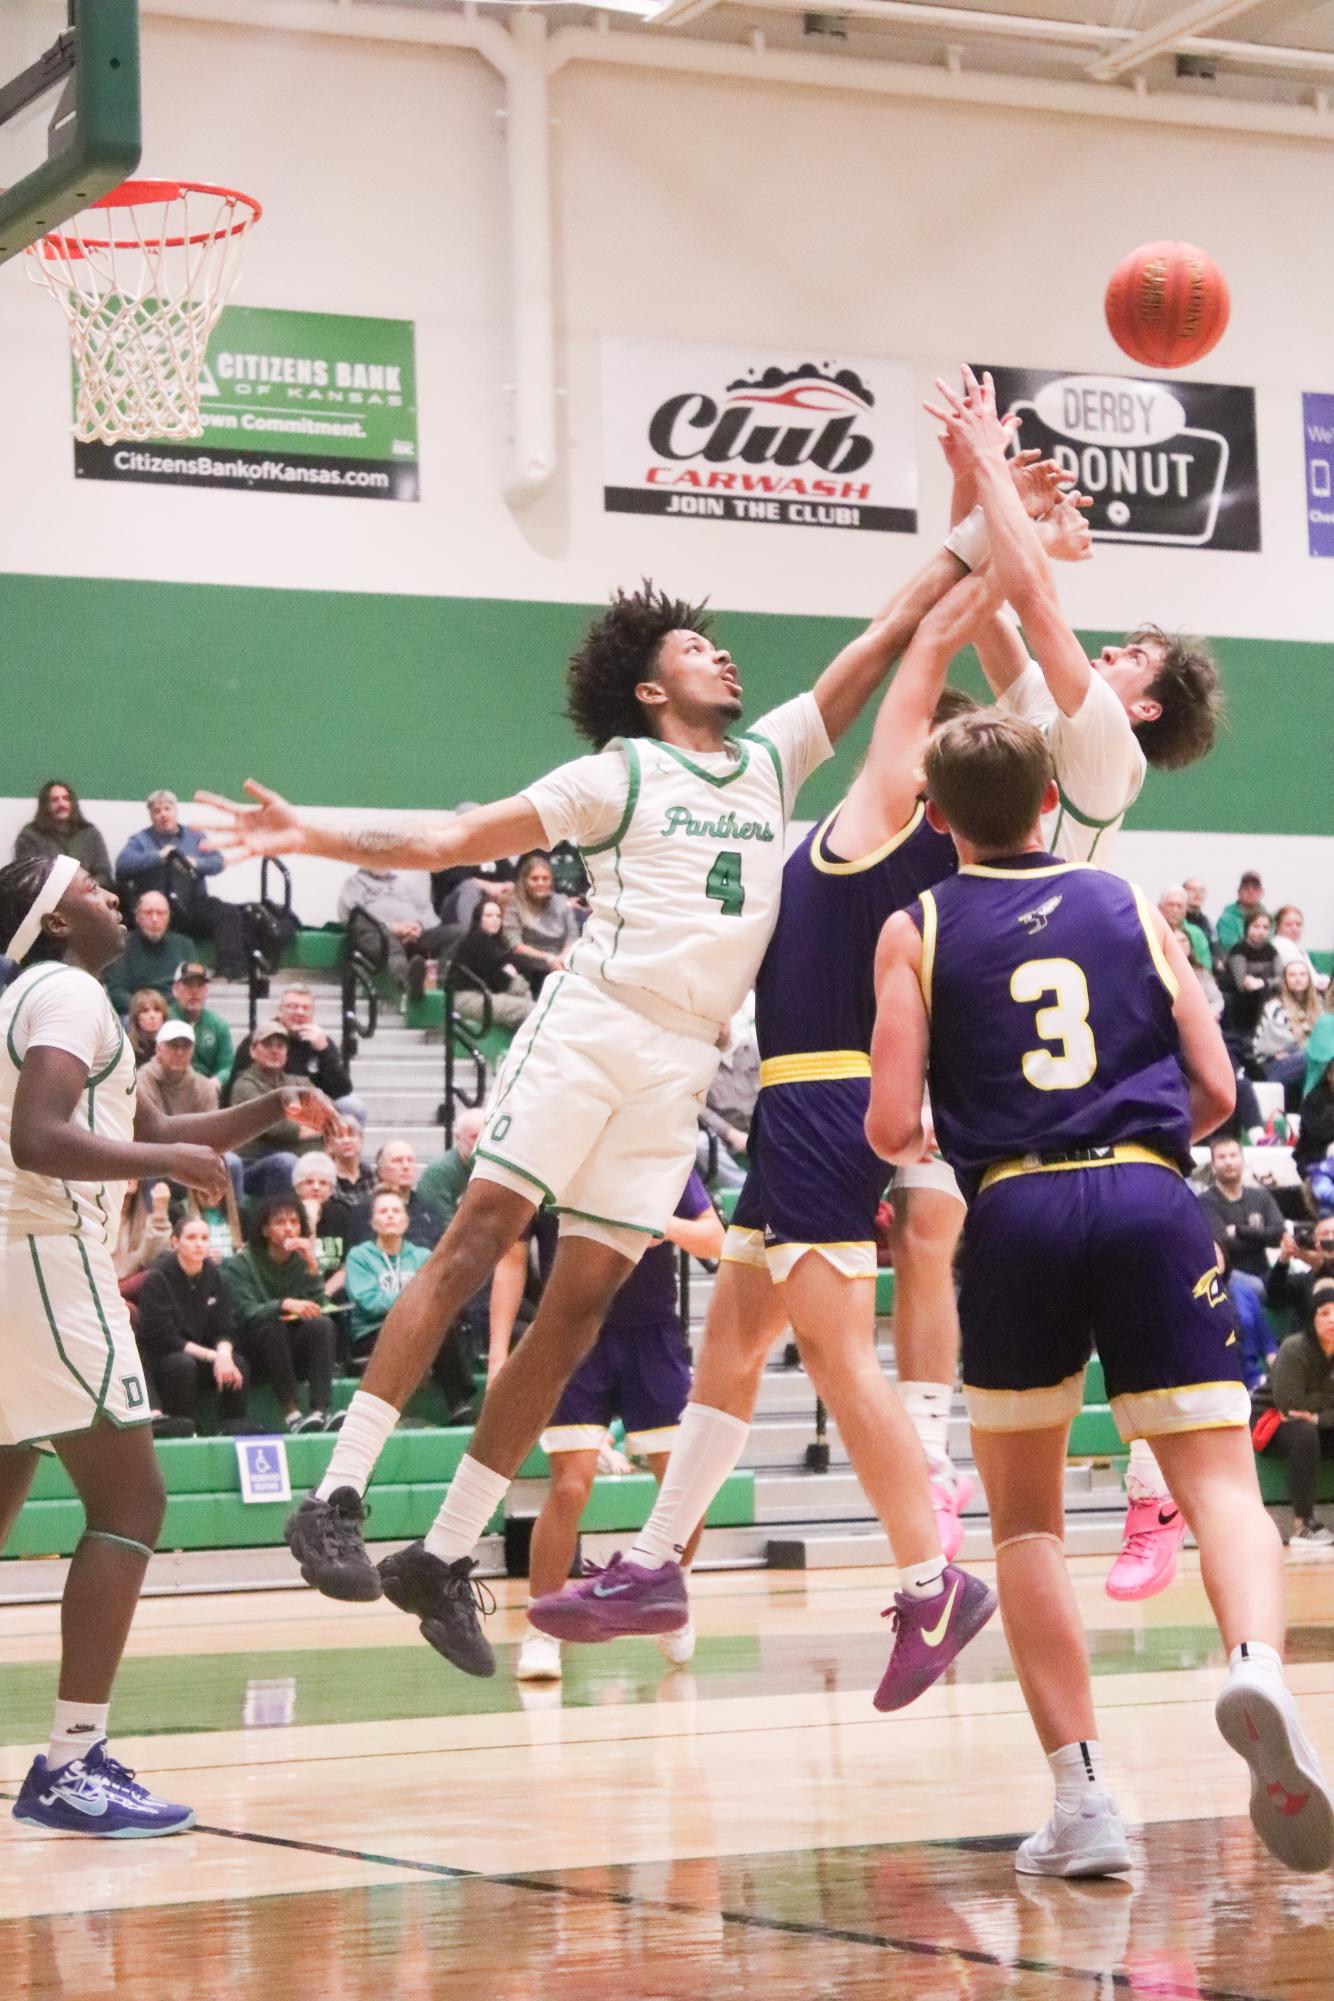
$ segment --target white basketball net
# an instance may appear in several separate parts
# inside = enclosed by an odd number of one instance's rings
[[[66,314],[77,381],[75,438],[87,442],[160,439],[182,440],[201,436],[200,381],[208,340],[238,275],[249,230],[261,211],[248,197],[220,189],[159,182],[129,183],[105,204],[87,210],[28,248],[28,276],[54,296]]]

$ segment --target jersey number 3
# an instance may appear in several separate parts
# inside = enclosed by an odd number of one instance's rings
[[[1088,1019],[1090,1000],[1085,974],[1075,961],[1058,957],[1025,961],[1014,970],[1009,987],[1014,1001],[1029,1004],[1054,996],[1053,1004],[1038,1006],[1034,1026],[1042,1042],[1060,1045],[1057,1049],[1045,1047],[1023,1053],[1022,1071],[1029,1084],[1042,1091],[1077,1089],[1089,1083],[1097,1068],[1097,1051]]]
[[[722,916],[740,916],[743,910],[745,895],[742,879],[742,857],[739,851],[720,851],[716,857],[706,879],[705,890],[706,898],[720,902]]]

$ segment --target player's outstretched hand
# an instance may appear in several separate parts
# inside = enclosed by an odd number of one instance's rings
[[[171,1180],[190,1188],[203,1197],[208,1207],[222,1203],[229,1180],[227,1168],[220,1154],[214,1148],[192,1143],[177,1143],[168,1148],[166,1156],[170,1163],[167,1171]]]
[[[1056,460],[1043,458],[1037,448],[1017,452],[1009,462],[1012,480],[1030,518],[1037,520],[1045,518],[1074,485],[1073,476]]]
[[[322,1091],[310,1086],[297,1086],[283,1091],[283,1109],[286,1116],[310,1132],[325,1136],[341,1132],[345,1123],[336,1106]]]
[[[1084,511],[1093,505],[1091,499],[1073,491],[1061,497],[1051,511],[1037,523],[1038,534],[1049,557],[1057,561],[1078,562],[1090,559],[1093,553],[1092,531]]]
[[[927,412],[942,423],[963,457],[975,463],[994,457],[1005,458],[1012,426],[1002,421],[997,414],[993,379],[988,371],[980,381],[966,364],[962,370],[962,396],[940,377],[935,384],[943,405],[925,404]]]
[[[237,802],[205,790],[196,791],[195,802],[217,816],[216,820],[192,813],[190,822],[205,832],[204,848],[222,855],[225,866],[256,857],[301,851],[304,833],[297,812],[281,795],[253,780],[246,780],[244,789],[254,803]]]

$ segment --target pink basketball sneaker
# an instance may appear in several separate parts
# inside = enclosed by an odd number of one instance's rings
[[[1130,1497],[1121,1549],[1106,1579],[1106,1593],[1115,1600],[1128,1601],[1146,1599],[1168,1588],[1176,1574],[1178,1553],[1187,1525],[1170,1496],[1161,1495],[1140,1499]]]

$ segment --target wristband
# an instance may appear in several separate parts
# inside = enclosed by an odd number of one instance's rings
[[[980,503],[953,527],[946,537],[944,546],[962,562],[969,571],[975,571],[989,554],[989,535],[983,510]]]

